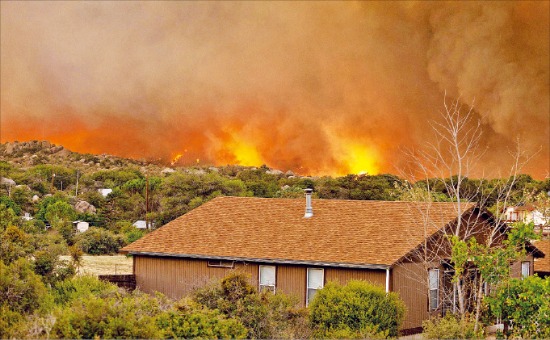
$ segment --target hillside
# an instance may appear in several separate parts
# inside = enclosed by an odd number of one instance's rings
[[[316,197],[328,199],[350,199],[389,200],[410,199],[410,195],[403,191],[403,186],[406,182],[394,175],[350,175],[336,178],[328,177],[311,178],[299,176],[289,171],[285,172],[263,166],[257,168],[231,165],[216,167],[210,166],[172,167],[143,160],[128,159],[105,154],[97,155],[73,152],[62,146],[45,141],[29,141],[0,144],[0,165],[1,177],[0,194],[13,200],[17,204],[20,215],[26,212],[33,216],[37,214],[44,223],[44,199],[52,195],[65,200],[75,209],[78,217],[95,225],[115,229],[114,224],[129,223],[147,219],[160,226],[212,198],[221,195],[268,197],[302,197],[304,188],[314,188]],[[521,202],[524,191],[537,193],[550,190],[550,178],[540,182],[527,175],[521,175],[514,186],[512,203]],[[480,193],[489,191],[502,180],[479,180],[469,179],[464,188],[481,188]],[[449,200],[443,186],[435,186],[434,200]],[[103,195],[99,193],[98,189],[111,189],[112,193]],[[475,191],[472,196],[476,200]]]

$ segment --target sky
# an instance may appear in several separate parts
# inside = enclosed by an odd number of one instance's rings
[[[456,100],[466,108],[473,107],[473,119],[480,122],[483,133],[479,148],[485,151],[472,175],[501,176],[507,174],[516,141],[532,159],[522,171],[540,179],[550,175],[550,34],[548,1],[522,2],[382,2],[300,2],[52,1],[4,1],[0,2],[0,141],[49,140],[77,152],[100,153],[186,165],[262,165],[309,175],[341,175],[349,173],[398,173],[411,161],[406,150],[418,150],[435,140],[432,126],[441,120],[445,104]]]

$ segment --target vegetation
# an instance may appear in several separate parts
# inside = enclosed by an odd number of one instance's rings
[[[472,179],[465,173],[436,173],[414,181],[391,175],[350,175],[339,177],[306,177],[274,171],[265,166],[256,168],[236,166],[178,168],[163,172],[161,166],[107,156],[82,155],[74,153],[50,154],[33,143],[32,149],[18,151],[0,162],[1,177],[11,179],[0,185],[0,337],[126,338],[130,337],[151,338],[195,337],[216,338],[290,338],[329,337],[340,338],[396,336],[404,312],[397,298],[355,281],[346,286],[329,284],[317,294],[308,311],[298,307],[293,299],[284,295],[256,291],[242,274],[234,274],[216,284],[197,291],[190,299],[175,302],[164,297],[125,292],[91,277],[74,277],[83,254],[114,254],[121,247],[140,238],[150,231],[136,229],[132,224],[137,220],[148,220],[156,228],[216,197],[224,195],[291,198],[302,198],[304,188],[313,188],[316,198],[335,199],[417,200],[429,201],[478,202],[500,217],[504,205],[531,203],[548,215],[550,179],[539,181],[527,175],[514,174],[504,179]],[[548,303],[549,279],[508,280],[509,261],[520,259],[525,254],[521,244],[534,237],[531,226],[518,225],[505,243],[495,234],[502,246],[496,247],[472,238],[449,234],[445,239],[451,246],[456,285],[466,281],[468,266],[475,264],[481,275],[473,287],[460,287],[461,292],[481,292],[484,282],[492,286],[490,293],[475,301],[473,311],[462,304],[460,317],[450,315],[424,324],[426,335],[439,338],[479,336],[483,326],[498,319],[510,321],[504,336],[525,337],[548,337]],[[77,220],[89,222],[91,227],[85,233],[77,233],[73,223]],[[97,191],[102,188],[113,189],[106,197]],[[71,256],[67,262],[59,259],[62,254]],[[24,213],[29,213],[34,219],[23,219]],[[84,314],[89,316],[89,322],[82,323]],[[381,301],[391,301],[370,310]]]
[[[423,324],[424,336],[429,339],[474,339],[482,338],[481,331],[474,331],[475,323],[469,316],[464,318],[449,313],[443,317],[437,317],[433,319],[424,321]]]
[[[386,293],[383,288],[371,284],[364,281],[351,281],[344,286],[333,282],[327,284],[323,289],[318,292],[310,305],[311,322],[315,337],[324,338],[367,338],[376,337],[380,338],[397,337],[399,328],[405,316],[405,306],[396,293]]]
[[[536,276],[532,276],[522,279],[512,279],[503,284],[499,285],[497,291],[492,296],[488,297],[486,302],[489,308],[491,317],[511,321],[504,335],[515,338],[550,338],[550,278],[542,279]]]

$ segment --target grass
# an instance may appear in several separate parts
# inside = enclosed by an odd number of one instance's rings
[[[106,255],[94,256],[86,255],[82,257],[82,266],[77,273],[80,275],[87,274],[96,275],[129,274],[133,274],[133,263],[132,258],[121,255],[116,255],[110,256]],[[61,256],[62,260],[70,261],[70,256]]]

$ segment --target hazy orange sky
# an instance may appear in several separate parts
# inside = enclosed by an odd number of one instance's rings
[[[445,90],[449,101],[458,98],[466,105],[474,103],[475,118],[482,122],[482,147],[487,149],[477,171],[492,175],[505,174],[509,166],[509,152],[518,137],[526,151],[536,156],[524,171],[540,179],[549,175],[550,162],[550,34],[548,1],[523,2],[255,2],[97,1],[1,1],[0,141],[49,140],[78,152],[106,153],[129,157],[170,160],[180,154],[179,164],[221,164],[266,165],[303,174],[397,173],[407,160],[402,148],[418,148],[433,137],[429,122],[440,117]]]

